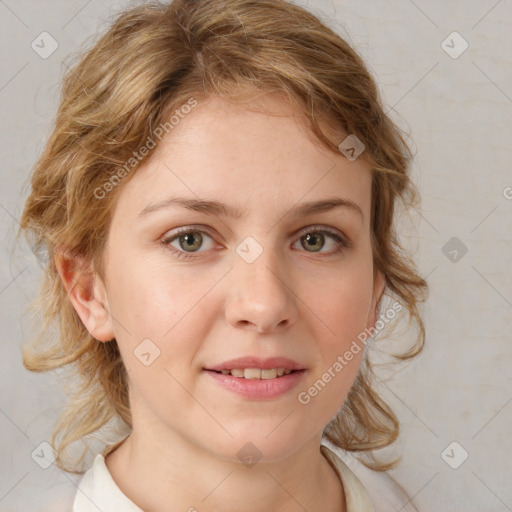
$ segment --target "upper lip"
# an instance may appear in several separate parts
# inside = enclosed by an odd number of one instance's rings
[[[288,358],[282,357],[263,358],[255,357],[240,357],[215,365],[204,368],[207,370],[219,371],[226,370],[251,368],[268,369],[281,368],[295,370],[301,370],[305,368],[299,363]]]

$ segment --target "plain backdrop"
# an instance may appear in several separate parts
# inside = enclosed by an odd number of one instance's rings
[[[511,426],[512,422],[512,272],[512,155],[512,2],[508,0],[414,0],[320,0],[299,3],[318,14],[363,56],[379,84],[386,110],[411,137],[416,155],[412,173],[422,195],[422,208],[414,213],[415,221],[401,232],[404,242],[414,250],[420,273],[430,284],[430,296],[424,310],[428,338],[423,354],[380,387],[399,416],[403,433],[396,449],[403,454],[402,463],[392,472],[422,511],[506,512],[512,510]],[[1,182],[0,205],[1,238],[0,313],[2,320],[0,371],[1,402],[0,413],[0,511],[46,511],[45,503],[58,498],[72,500],[74,478],[51,466],[43,470],[31,454],[42,449],[65,398],[55,376],[28,373],[21,364],[20,346],[33,336],[23,311],[36,295],[42,274],[40,265],[27,246],[14,250],[16,229],[28,188],[28,176],[49,135],[58,103],[60,82],[68,54],[77,51],[85,40],[104,30],[118,9],[128,3],[91,0],[70,1],[0,0],[1,44],[0,91],[1,111]]]

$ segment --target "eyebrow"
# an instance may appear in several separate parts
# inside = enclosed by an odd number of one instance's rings
[[[218,201],[185,197],[174,196],[165,200],[146,206],[137,216],[142,217],[159,210],[175,206],[210,215],[224,216],[236,219],[240,218],[247,214],[246,210],[230,206]],[[304,217],[318,213],[330,211],[336,208],[344,207],[357,213],[364,222],[364,215],[362,210],[359,205],[348,199],[337,197],[333,197],[327,199],[303,203],[293,207],[288,213],[300,217]]]

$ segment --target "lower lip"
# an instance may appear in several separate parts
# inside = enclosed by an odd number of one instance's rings
[[[295,371],[287,375],[271,379],[248,379],[226,375],[209,370],[205,372],[212,377],[224,388],[251,400],[266,400],[278,398],[291,390],[298,385],[306,370]]]

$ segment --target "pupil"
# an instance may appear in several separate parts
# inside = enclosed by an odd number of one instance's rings
[[[323,238],[321,234],[309,234],[307,235],[306,236],[306,241],[308,246],[314,248],[315,242],[311,243],[311,241],[316,239],[319,238],[319,239]],[[321,246],[321,243],[320,246],[315,250],[320,250]]]
[[[194,241],[197,237],[193,234],[187,234],[182,237],[182,239],[186,241],[185,242],[186,246],[193,249]]]

